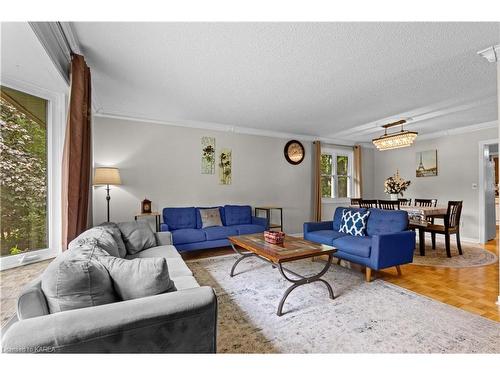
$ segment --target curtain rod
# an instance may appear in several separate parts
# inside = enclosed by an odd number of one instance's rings
[[[352,149],[357,145],[348,146],[350,145],[333,144],[331,143],[324,143],[320,141],[322,145],[338,147],[342,147]]]

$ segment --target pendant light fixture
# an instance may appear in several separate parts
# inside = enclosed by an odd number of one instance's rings
[[[384,135],[378,138],[373,139],[372,141],[375,146],[379,151],[383,151],[393,149],[411,146],[416,138],[418,133],[410,131],[405,131],[402,126],[408,121],[404,120],[400,120],[395,122],[387,124],[382,126],[385,130]],[[401,131],[393,133],[387,134],[387,129],[401,124]]]

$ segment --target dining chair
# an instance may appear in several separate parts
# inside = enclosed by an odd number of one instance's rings
[[[437,203],[437,199],[415,199],[414,202],[415,202],[415,206],[424,207],[436,207]]]
[[[358,205],[359,207],[360,201],[363,199],[359,198],[352,198],[350,199],[350,203],[353,207],[353,205]]]
[[[399,198],[398,200],[400,204],[400,206],[411,206],[412,199],[411,198],[409,199],[403,198]]]
[[[360,207],[363,208],[377,208],[377,200],[368,200],[360,199],[359,204]]]
[[[400,208],[400,204],[399,200],[378,200],[378,208],[388,210],[399,210]]]
[[[460,221],[462,209],[463,201],[449,201],[448,204],[447,212],[444,218],[444,225],[430,224],[425,227],[424,231],[431,233],[432,247],[434,250],[436,247],[436,234],[441,234],[445,236],[445,246],[448,259],[451,257],[450,244],[450,234],[456,234],[457,247],[460,255],[463,254],[461,246],[460,237]]]

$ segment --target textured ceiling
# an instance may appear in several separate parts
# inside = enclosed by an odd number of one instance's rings
[[[475,53],[500,41],[500,23],[73,23],[72,26],[92,70],[94,88],[99,112],[180,123],[208,123],[359,141],[368,140],[381,131],[377,126],[387,120],[405,115],[414,118],[412,129],[425,133],[483,122],[497,119],[496,98],[496,67]]]

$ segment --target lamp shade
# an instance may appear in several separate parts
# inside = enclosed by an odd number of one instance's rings
[[[121,180],[119,170],[118,168],[106,167],[97,167],[94,171],[94,178],[93,185],[121,185]]]

